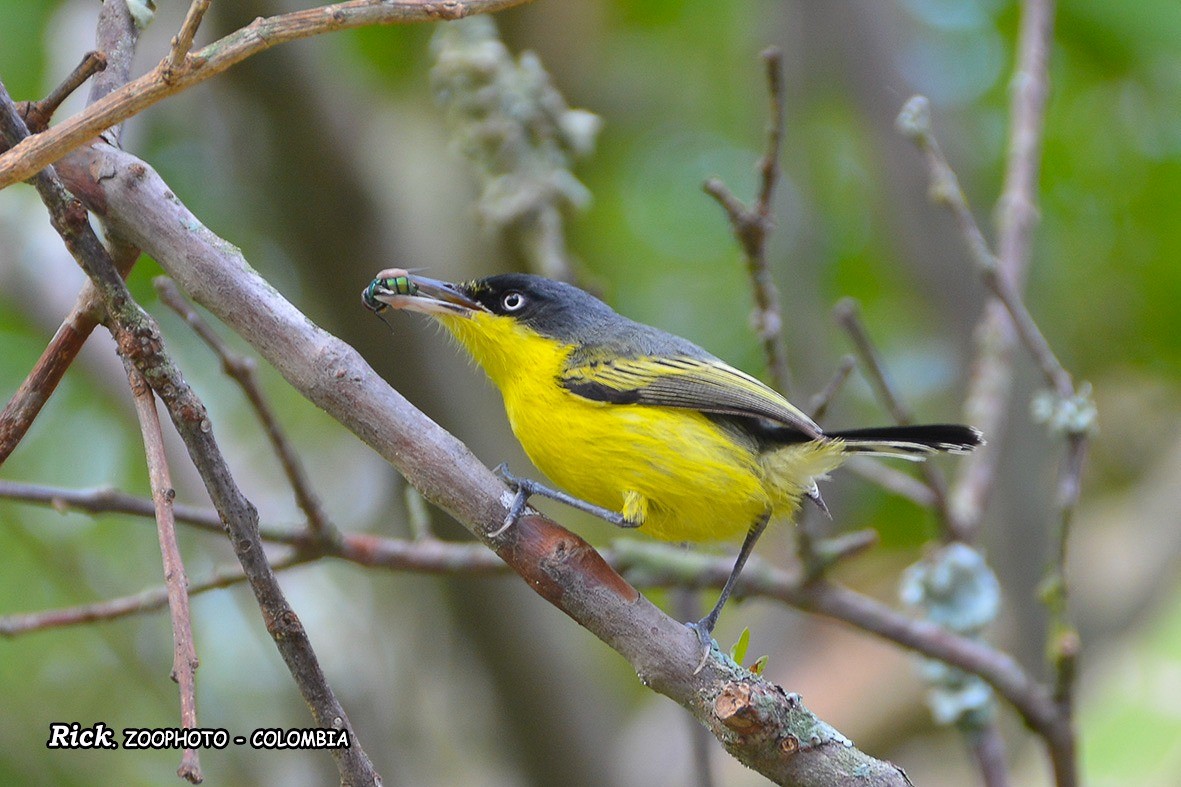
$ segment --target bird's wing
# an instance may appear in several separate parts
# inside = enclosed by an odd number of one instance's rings
[[[699,410],[704,412],[767,420],[800,432],[808,438],[820,437],[822,432],[815,422],[775,391],[756,379],[716,359],[675,355],[615,359],[571,364],[560,376],[559,383],[572,393],[591,400],[619,404],[640,404]]]

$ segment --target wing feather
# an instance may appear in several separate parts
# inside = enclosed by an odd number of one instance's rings
[[[778,393],[758,380],[712,357],[701,358],[675,355],[625,358],[576,364],[567,367],[559,377],[560,384],[574,394],[596,401],[618,404],[638,404],[699,410],[703,412],[766,420],[799,431],[809,438],[821,437],[822,431],[812,420]]]

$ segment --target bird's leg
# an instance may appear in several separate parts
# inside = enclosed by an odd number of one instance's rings
[[[639,527],[641,523],[630,520],[621,513],[593,504],[530,479],[517,477],[509,472],[506,463],[501,463],[493,472],[515,491],[515,496],[507,514],[503,525],[488,536],[497,537],[514,524],[523,512],[528,499],[535,494],[549,498],[602,519],[618,527],[625,528]]]
[[[697,669],[700,670],[710,649],[713,631],[721,611],[729,597],[744,566],[753,550],[754,546],[766,527],[771,513],[766,511],[750,528],[739,551],[734,565],[713,608],[706,616],[696,623],[685,624],[696,633],[704,649],[703,657]]]

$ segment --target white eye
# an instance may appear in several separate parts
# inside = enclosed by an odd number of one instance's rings
[[[502,306],[505,311],[512,312],[521,309],[525,303],[525,297],[518,292],[514,291],[510,291],[502,297]]]

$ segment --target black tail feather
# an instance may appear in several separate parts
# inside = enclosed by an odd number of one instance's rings
[[[973,427],[955,424],[932,424],[879,427],[845,430],[825,433],[829,437],[843,439],[849,451],[875,453],[896,452],[920,454],[938,451],[965,453],[985,443],[981,433]]]

